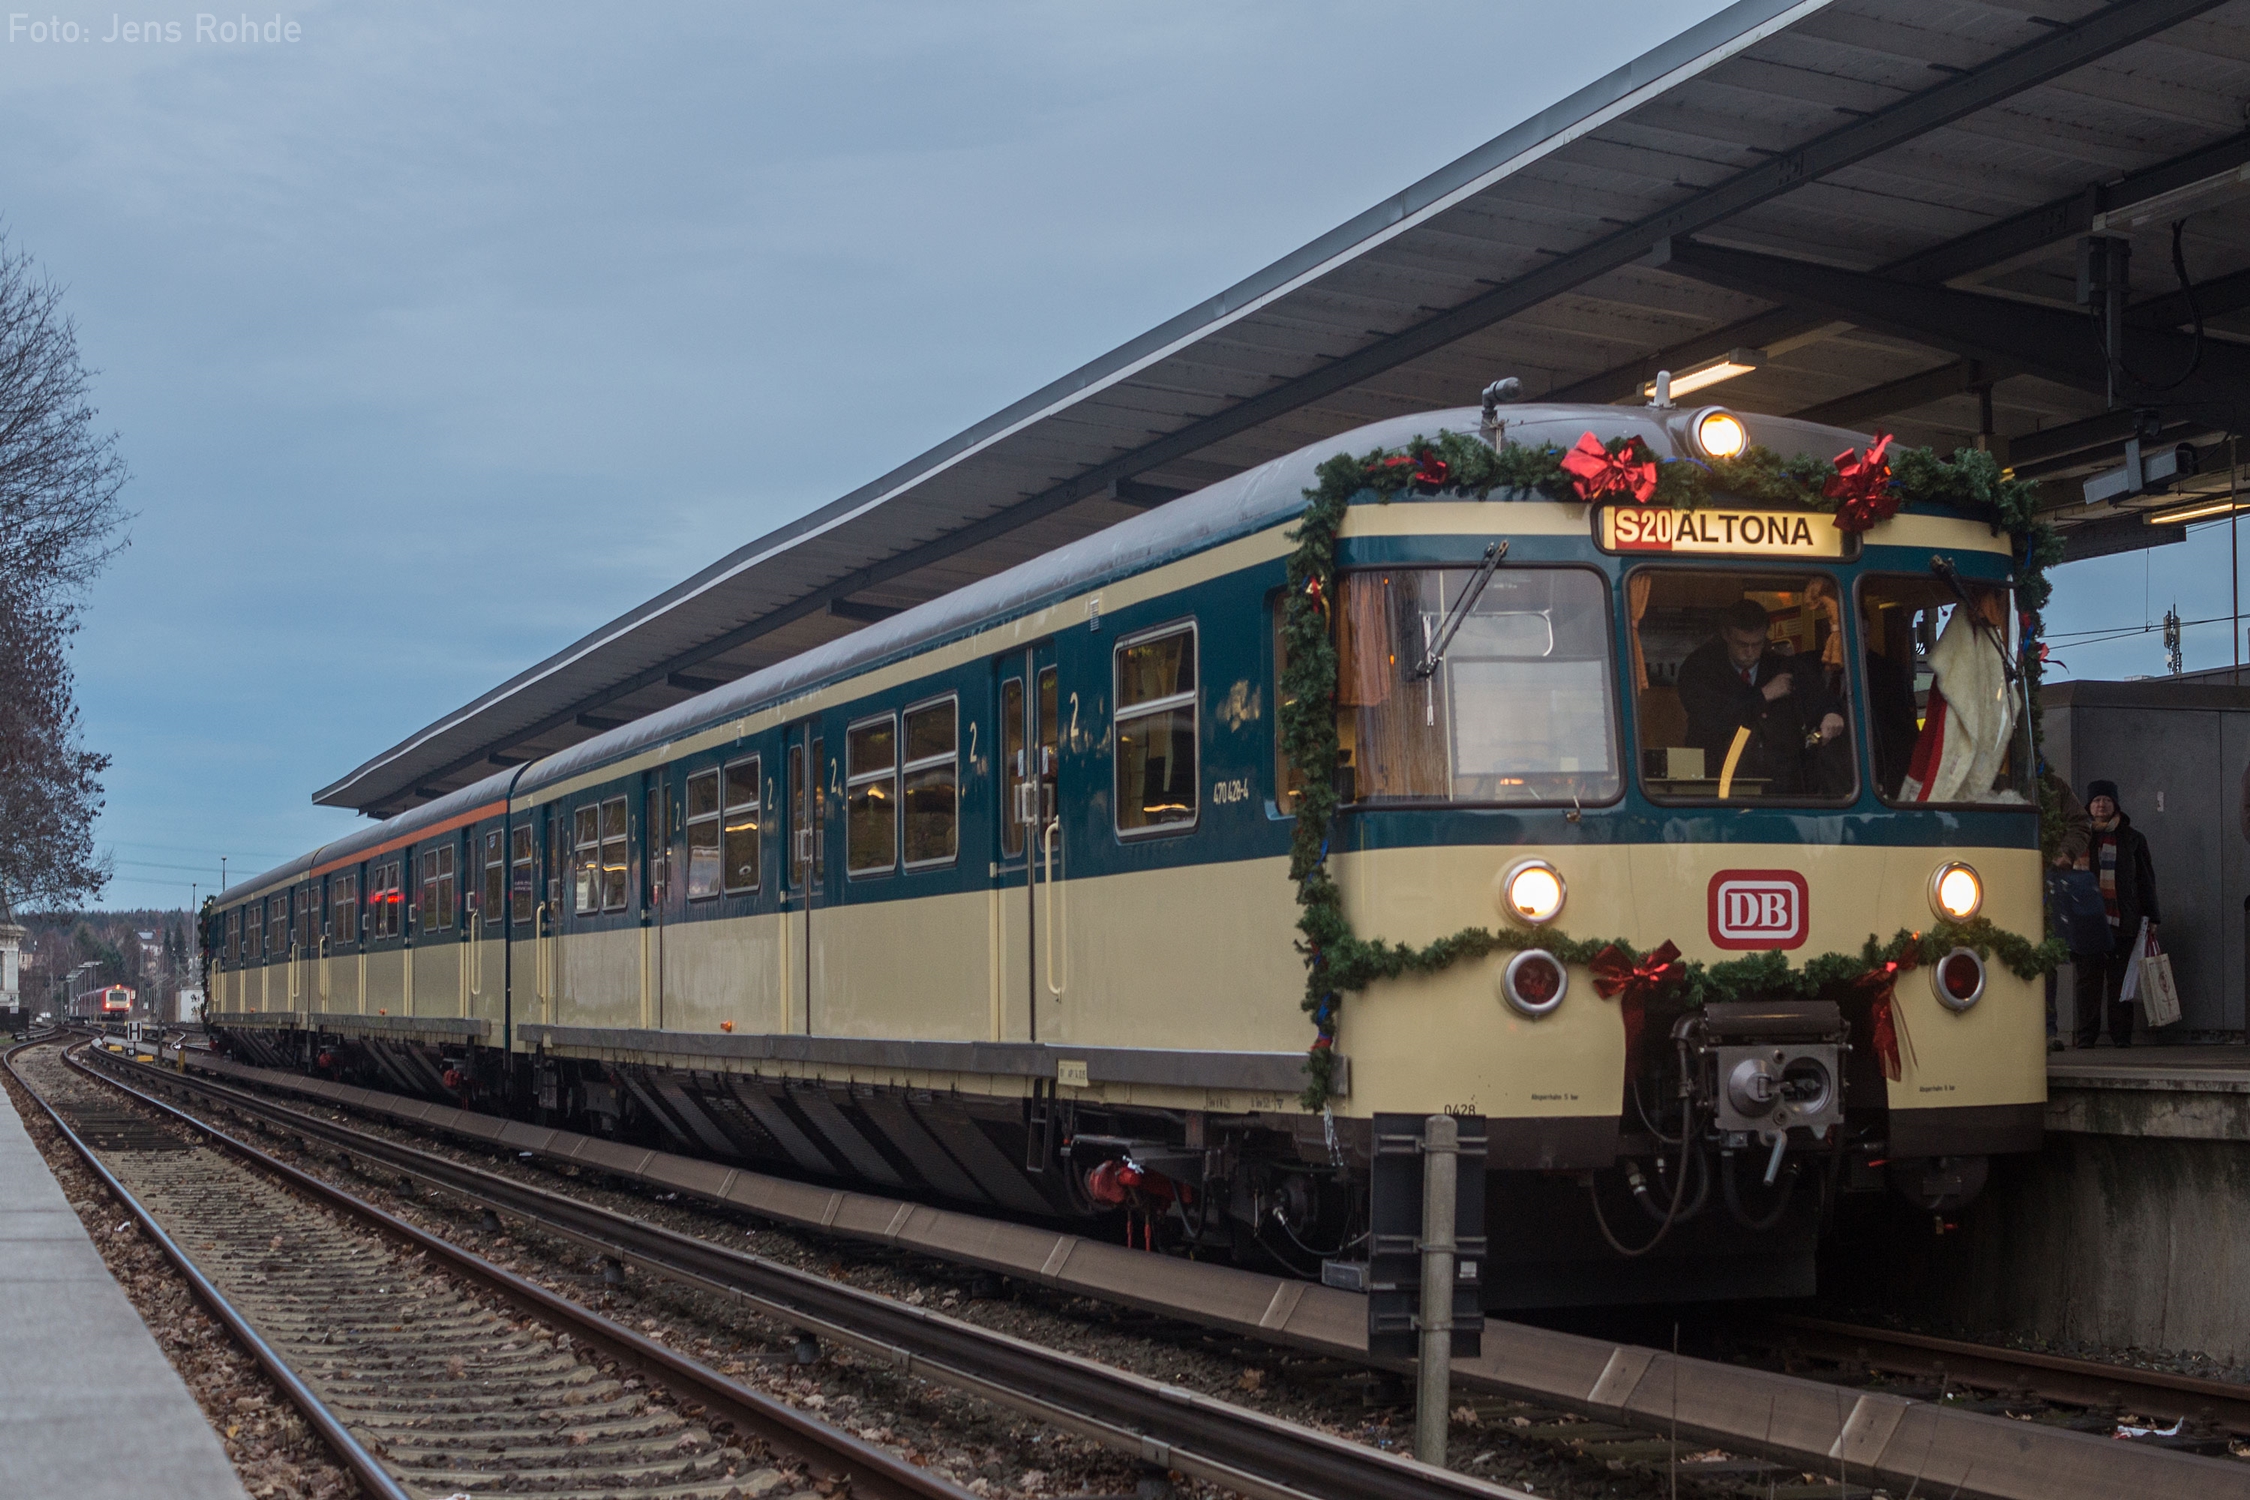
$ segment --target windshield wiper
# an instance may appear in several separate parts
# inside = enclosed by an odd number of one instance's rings
[[[1408,680],[1424,680],[1433,676],[1452,640],[1488,584],[1499,563],[1507,554],[1509,543],[1505,539],[1489,544],[1476,571],[1464,587],[1452,610],[1448,613],[1422,659],[1407,672]]]

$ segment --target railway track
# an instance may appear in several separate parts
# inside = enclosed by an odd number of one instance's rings
[[[1688,1360],[1667,1369],[1665,1355],[1512,1325],[1495,1325],[1504,1352],[1468,1367],[1459,1403],[1496,1436],[1547,1446],[1614,1474],[1654,1472],[1659,1493],[1670,1487],[1673,1471],[1697,1493],[1759,1495],[1795,1480],[1826,1496],[1865,1494],[1863,1483],[1960,1495],[2039,1496],[2164,1492],[2250,1495],[2250,1466],[2147,1450],[2156,1445],[2222,1455],[2227,1447],[2189,1438],[2149,1446],[2091,1442],[2083,1435],[2109,1426],[2080,1412],[2033,1410],[2022,1378],[1982,1383],[2012,1400],[1971,1401],[1958,1388],[1979,1383],[1854,1354],[1832,1359],[1839,1373],[1810,1380]],[[858,1324],[845,1286],[684,1234],[666,1234],[641,1220],[280,1103],[267,1095],[205,1077],[112,1062],[137,1080],[214,1099],[255,1124],[299,1137],[310,1150],[342,1150],[470,1201],[502,1208],[576,1243],[710,1290],[970,1390],[982,1379],[995,1399],[1038,1412],[945,1338],[971,1342],[984,1331],[877,1297],[877,1324]],[[1141,1381],[1167,1395],[1152,1408],[1103,1404],[1099,1376],[1038,1374],[1040,1349],[1013,1343],[1019,1381],[1031,1374],[1048,1400],[1043,1417],[1122,1447],[1138,1438],[1189,1471],[1220,1477],[1214,1465],[1194,1463],[1223,1441],[1177,1418],[1203,1397]],[[399,1123],[442,1132],[455,1111],[367,1094]],[[629,1152],[652,1182],[684,1187],[688,1162]],[[1536,1364],[1568,1361],[1601,1375],[1584,1399]],[[1249,1493],[1274,1457],[1250,1445],[1232,1450]],[[905,1245],[908,1217],[932,1212],[894,1203],[890,1234]],[[2093,1365],[2108,1393],[2136,1371]],[[2118,1409],[2165,1410],[2155,1402],[2076,1401]],[[1789,1347],[1796,1362],[1819,1357],[1801,1337]],[[1906,1375],[1905,1381],[1868,1380],[1876,1371]],[[462,1116],[484,1133],[491,1121]],[[1184,1305],[1172,1315],[1202,1321]],[[1347,1482],[1343,1492],[1378,1493]],[[471,1151],[495,1148],[474,1137]]]
[[[852,1347],[898,1370],[992,1401],[1051,1426],[1126,1451],[1154,1471],[1181,1473],[1260,1500],[1434,1500],[1521,1497],[1521,1492],[1410,1459],[862,1290],[770,1260],[686,1235],[198,1080],[193,1086],[306,1141],[350,1154],[361,1172],[372,1168],[475,1202],[625,1266],[719,1295],[812,1337]],[[301,1187],[316,1179],[130,1082],[73,1064],[75,1081],[120,1091],[132,1104],[111,1103],[111,1113],[129,1113],[148,1130],[145,1111],[158,1111],[172,1130],[194,1134]],[[447,1242],[392,1219],[429,1251],[485,1264]],[[175,1085],[179,1076],[142,1068],[133,1082]],[[319,1183],[325,1196],[380,1214],[339,1189]],[[526,1281],[520,1283],[548,1301],[576,1307]]]
[[[8,1052],[6,1065],[90,1166],[373,1496],[394,1500],[495,1491],[565,1500],[647,1496],[675,1500],[784,1494],[818,1484],[884,1500],[968,1500],[968,1491],[763,1395],[218,1133],[133,1107],[58,1050],[31,1043]]]

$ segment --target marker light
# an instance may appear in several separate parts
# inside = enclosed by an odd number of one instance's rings
[[[1953,1012],[1965,1012],[1981,998],[1986,982],[1986,966],[1975,952],[1966,948],[1956,948],[1939,960],[1932,970],[1933,988],[1940,1003]]]
[[[1933,910],[1941,917],[1957,921],[1966,921],[1975,916],[1980,908],[1983,894],[1981,880],[1973,869],[1965,863],[1953,862],[1941,866],[1933,876],[1930,887],[1930,899]]]
[[[1509,916],[1528,925],[1539,925],[1552,920],[1562,908],[1566,894],[1564,882],[1555,867],[1543,860],[1524,860],[1506,872],[1502,882],[1503,907]]]
[[[1503,970],[1501,988],[1503,997],[1509,1006],[1527,1018],[1538,1019],[1550,1014],[1562,1003],[1567,991],[1567,971],[1554,956],[1542,950],[1532,949],[1514,955]]]
[[[1695,424],[1694,433],[1698,446],[1707,457],[1718,459],[1734,458],[1743,453],[1747,446],[1747,431],[1739,418],[1724,410],[1714,409],[1700,415]]]

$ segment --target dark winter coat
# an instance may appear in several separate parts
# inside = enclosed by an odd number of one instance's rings
[[[2118,924],[2114,931],[2120,949],[2132,943],[2144,918],[2152,924],[2161,922],[2153,868],[2146,838],[2131,826],[2130,818],[2120,813],[2114,836],[2117,840],[2116,893]],[[2088,864],[2098,875],[2100,867],[2099,851],[2103,833],[2098,828],[2093,831]]]

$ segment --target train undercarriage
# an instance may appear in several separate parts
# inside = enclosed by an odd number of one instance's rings
[[[775,1173],[1034,1220],[1076,1222],[1091,1236],[1359,1289],[1367,1278],[1377,1121],[1294,1112],[1232,1114],[1105,1104],[1041,1082],[1028,1098],[901,1088],[503,1050],[439,1037],[372,1036],[262,1025],[214,1027],[218,1044],[236,1060]],[[2036,1147],[2036,1119],[1950,1132],[1913,1119],[1894,1129],[1867,1029],[1828,1002],[1727,1005],[1644,1017],[1617,1121],[1486,1119],[1484,1305],[1489,1310],[1810,1295],[1820,1234],[1844,1195],[1888,1193],[1941,1222],[1982,1189],[1990,1150]]]

